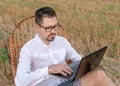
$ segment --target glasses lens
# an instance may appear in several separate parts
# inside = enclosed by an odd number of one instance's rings
[[[59,29],[60,29],[60,25],[58,24],[54,25],[56,26],[51,27],[47,27],[46,30],[47,31],[49,32],[53,30],[54,28],[55,31]]]
[[[52,31],[52,27],[47,27],[45,30],[48,32]]]

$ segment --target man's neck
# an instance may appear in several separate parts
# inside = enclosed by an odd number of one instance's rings
[[[39,35],[38,35],[41,40],[48,46],[49,46],[50,42],[51,41],[45,40]]]
[[[49,46],[50,42],[51,41],[45,41],[44,39],[45,44]]]

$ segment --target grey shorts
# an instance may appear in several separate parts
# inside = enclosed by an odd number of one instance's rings
[[[71,81],[66,81],[62,83],[59,85],[57,86],[80,86],[80,78],[79,80]]]

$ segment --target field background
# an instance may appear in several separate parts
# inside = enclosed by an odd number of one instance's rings
[[[59,22],[63,25],[66,30],[68,35],[68,39],[79,53],[84,56],[85,55],[89,54],[91,52],[96,50],[101,47],[105,45],[109,45],[108,46],[107,52],[106,52],[101,64],[101,68],[105,70],[106,72],[118,86],[120,86],[120,0],[0,0],[0,86],[13,86],[13,82],[11,66],[9,52],[8,50],[9,46],[9,39],[12,32],[16,24],[22,19],[29,16],[34,15],[35,10],[43,6],[50,6],[54,8],[57,13]]]

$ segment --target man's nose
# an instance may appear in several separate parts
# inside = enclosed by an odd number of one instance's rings
[[[51,32],[54,33],[56,32],[55,28],[52,28]]]

